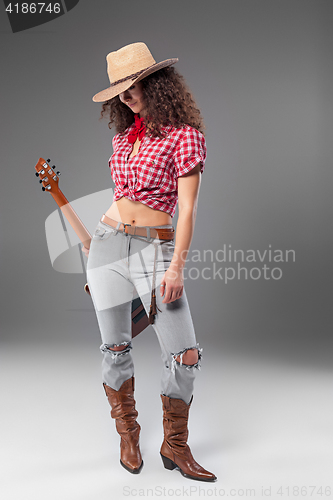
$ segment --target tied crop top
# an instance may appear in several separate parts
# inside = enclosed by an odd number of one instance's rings
[[[113,201],[117,201],[123,196],[134,201],[139,201],[153,209],[164,211],[174,216],[178,199],[178,189],[177,178],[192,170],[197,164],[201,162],[201,174],[203,173],[206,157],[206,142],[202,133],[188,125],[178,129],[171,126],[162,127],[163,138],[143,136],[138,153],[134,157],[129,158],[133,145],[128,142],[128,134],[134,128],[134,124],[126,129],[124,135],[118,134],[114,136],[112,143],[114,151],[109,161],[112,178],[115,184],[114,196]]]

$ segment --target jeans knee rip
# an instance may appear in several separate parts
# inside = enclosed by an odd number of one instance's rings
[[[118,358],[118,357],[129,353],[132,348],[132,346],[131,342],[125,342],[125,341],[119,344],[102,344],[100,347],[101,352],[110,354],[112,358],[113,359]],[[119,350],[113,350],[114,347],[124,346],[122,345],[127,346],[123,349],[118,351]]]
[[[172,373],[174,373],[176,368],[180,367],[178,366],[182,366],[187,370],[196,369],[200,370],[201,368],[201,364],[202,354],[203,348],[199,347],[199,343],[197,343],[196,346],[183,349],[183,350],[177,353],[171,353],[172,357],[171,368]],[[183,363],[183,355],[189,350],[194,350],[192,349],[197,349],[198,353],[198,360],[195,364],[191,365],[186,365],[188,364]],[[180,362],[175,359],[179,356],[180,356]]]

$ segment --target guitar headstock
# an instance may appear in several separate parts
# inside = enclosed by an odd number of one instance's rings
[[[60,191],[58,186],[60,173],[61,172],[54,170],[55,166],[50,167],[49,162],[50,162],[49,158],[47,161],[42,158],[41,157],[35,167],[36,172],[35,173],[36,176],[39,177],[39,181],[42,185],[42,191],[49,191],[53,193]]]

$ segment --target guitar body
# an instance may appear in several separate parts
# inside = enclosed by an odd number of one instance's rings
[[[59,178],[60,172],[55,172],[48,163],[50,160],[46,161],[41,157],[35,167],[36,175],[40,179],[39,181],[42,185],[43,191],[49,191],[68,221],[71,225],[84,246],[89,249],[92,237],[68,201],[59,188]],[[132,300],[132,339],[136,336],[148,326],[148,317],[140,298],[139,297]],[[88,285],[85,285],[84,290],[90,295]]]

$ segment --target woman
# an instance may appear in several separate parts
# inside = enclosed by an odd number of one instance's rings
[[[109,127],[115,124],[117,133],[113,140],[114,151],[109,163],[115,186],[113,203],[103,216],[94,233],[90,249],[82,249],[88,255],[87,278],[101,333],[103,358],[102,368],[104,388],[111,407],[111,415],[116,421],[116,428],[121,437],[121,465],[131,473],[139,473],[143,465],[139,444],[140,426],[137,421],[134,396],[134,369],[131,354],[131,305],[134,294],[140,297],[158,338],[162,352],[163,365],[161,397],[163,408],[164,439],[160,452],[165,468],[170,469],[178,468],[185,477],[205,481],[215,481],[216,477],[194,461],[187,443],[188,432],[187,425],[196,369],[200,366],[201,349],[197,343],[184,287],[183,270],[193,235],[201,175],[206,157],[206,146],[199,112],[180,75],[171,67],[179,59],[169,59],[157,64],[145,43],[133,43],[107,55],[107,63],[110,86],[93,97],[94,102],[103,102],[102,114],[110,117]],[[172,221],[179,196],[179,214],[176,236]]]

